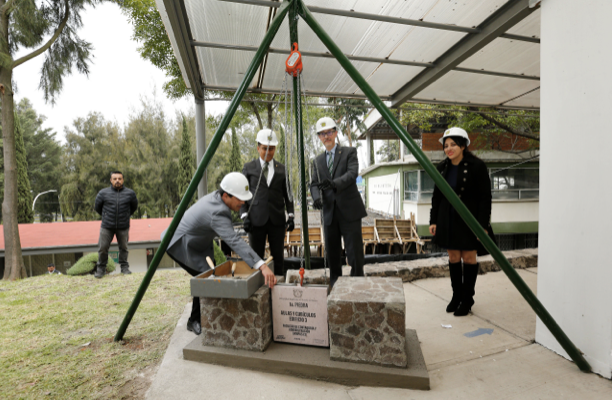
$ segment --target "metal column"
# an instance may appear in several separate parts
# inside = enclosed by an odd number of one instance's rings
[[[206,151],[206,141],[205,108],[205,100],[196,98],[195,101],[195,111],[196,109],[195,118],[196,143],[197,161],[198,165],[199,165]],[[198,200],[207,194],[207,174],[205,172],[201,180],[198,184]]]
[[[308,207],[306,191],[305,157],[303,132],[301,95],[301,87],[299,84],[300,77],[293,77],[294,102],[296,133],[299,145],[300,159],[300,165],[301,195],[302,203],[300,204],[302,216],[302,220],[301,227],[303,240],[305,263],[305,268],[311,270],[308,224]],[[290,48],[293,43],[298,43],[298,22],[299,16],[296,8],[301,4],[297,1],[294,1],[289,12],[290,38]]]
[[[115,336],[114,341],[121,341],[135,313],[170,242],[184,214],[209,163],[217,149],[248,87],[259,67],[284,18],[289,10],[291,2],[285,1],[281,6],[276,16],[271,23],[269,29],[265,35],[255,55],[245,73],[244,77],[233,98],[196,171],[181,201],[173,219],[163,238],[157,251],[126,314],[124,319]]]
[[[389,109],[319,24],[301,0],[295,0],[300,3],[299,12],[305,21],[328,49],[336,58],[343,68],[368,98],[432,179],[443,194],[497,262],[517,289],[567,353],[583,372],[591,372],[590,365],[556,322],[529,288],[464,204],[457,196],[454,191],[408,134]]]

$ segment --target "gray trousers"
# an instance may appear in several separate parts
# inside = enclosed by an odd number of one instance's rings
[[[331,283],[335,283],[339,276],[342,276],[342,269],[341,250],[342,246],[341,237],[344,238],[345,249],[348,263],[351,267],[350,275],[355,277],[364,276],[364,259],[363,244],[361,226],[361,219],[349,222],[341,220],[337,217],[339,213],[334,209],[333,219],[329,225],[327,225],[328,221],[325,221],[324,229],[325,243],[325,250],[327,257],[327,263],[330,270],[330,279]]]
[[[123,267],[129,267],[128,260],[128,253],[129,229],[120,230],[100,228],[98,265],[106,268],[108,260],[108,253],[110,245],[114,236],[116,236],[119,247],[119,264]]]

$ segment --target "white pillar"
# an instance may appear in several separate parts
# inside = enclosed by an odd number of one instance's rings
[[[610,28],[612,5],[611,0],[543,0],[541,4],[541,136],[538,297],[568,336],[583,353],[595,372],[607,378],[612,377],[612,258],[609,253],[612,219],[610,172],[612,168],[612,133],[610,129],[609,111],[612,106],[612,36]],[[536,327],[536,341],[567,358],[566,354],[539,318]]]
[[[400,139],[399,142],[399,146],[400,160],[403,161],[403,159],[407,152],[407,149],[403,142]]]
[[[206,150],[205,114],[205,100],[195,99],[196,111],[195,119],[196,139],[197,166],[199,164]],[[198,185],[198,200],[207,194],[207,173],[205,172],[202,179]]]
[[[367,132],[366,135],[366,147],[365,145],[366,150],[365,163],[366,168],[371,167],[370,163],[371,143],[371,132]]]

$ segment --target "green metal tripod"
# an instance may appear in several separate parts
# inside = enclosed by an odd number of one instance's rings
[[[445,180],[405,130],[389,109],[319,24],[301,0],[284,0],[281,5],[246,72],[243,80],[237,90],[228,109],[210,143],[164,237],[115,337],[115,341],[122,340],[126,330],[139,305],[177,227],[192,197],[197,189],[197,185],[217,148],[246,91],[286,15],[289,14],[290,34],[291,43],[298,43],[297,24],[299,16],[306,22],[378,111],[432,179],[457,212],[475,234],[499,265],[510,280],[572,359],[583,372],[591,372],[590,365],[537,298]],[[294,97],[296,131],[298,136],[300,153],[304,154],[303,130],[301,116],[301,100],[299,95],[297,78],[293,77]],[[302,203],[302,229],[304,233],[304,244],[308,243],[307,208]],[[305,179],[304,156],[300,164],[300,175],[303,199],[305,199]],[[308,245],[304,245],[306,265],[310,269],[310,254]]]

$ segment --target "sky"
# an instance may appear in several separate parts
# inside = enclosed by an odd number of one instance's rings
[[[154,97],[163,104],[166,115],[173,116],[177,110],[187,113],[194,108],[193,97],[189,97],[178,101],[172,101],[166,98],[162,88],[166,78],[164,72],[155,67],[148,61],[141,58],[137,51],[138,43],[131,39],[132,26],[116,4],[104,3],[94,8],[89,8],[82,14],[83,26],[79,32],[80,37],[93,45],[93,56],[89,76],[78,73],[75,68],[72,75],[64,77],[63,90],[56,99],[56,104],[45,103],[42,90],[39,89],[40,70],[44,59],[43,54],[21,65],[14,70],[14,81],[17,87],[15,98],[16,102],[26,97],[31,101],[35,110],[47,118],[42,128],[51,128],[57,133],[56,138],[64,143],[64,127],[70,126],[77,117],[86,117],[88,113],[96,111],[102,113],[105,119],[116,122],[122,127],[126,125],[130,114],[140,106],[141,97]],[[206,102],[206,113],[218,114],[224,112],[227,102]],[[17,53],[16,58],[28,52]]]

